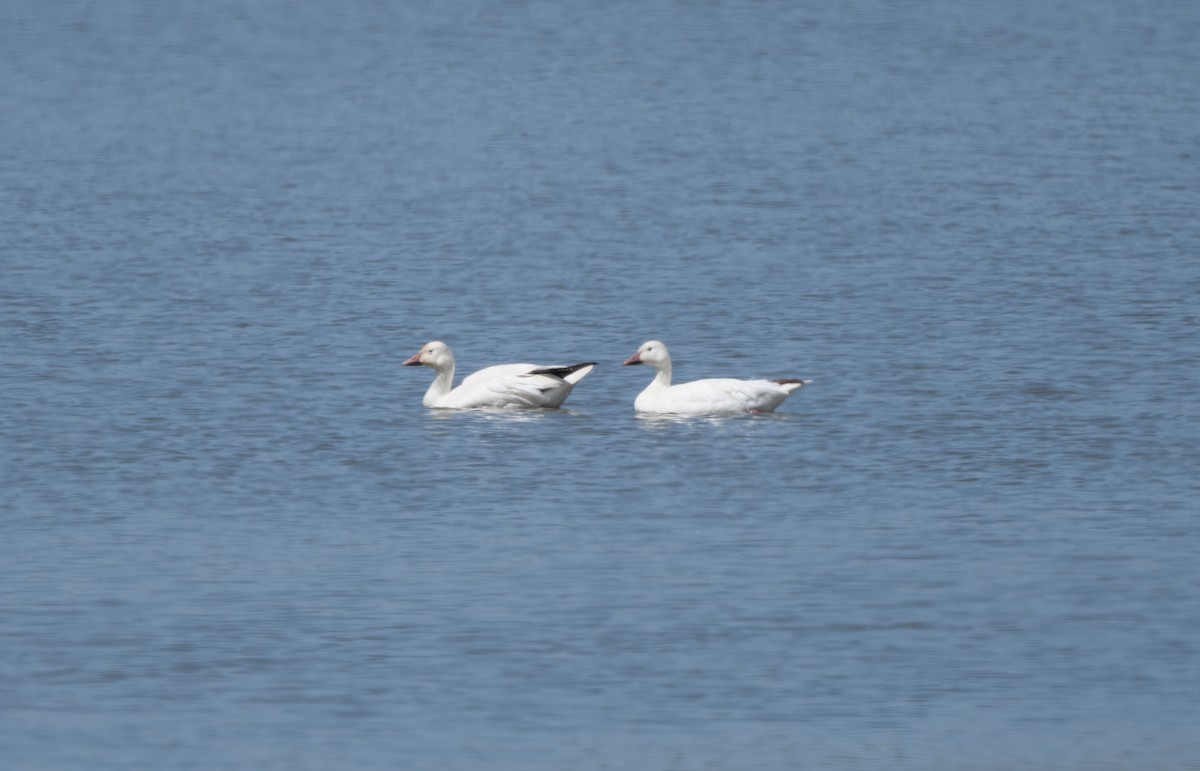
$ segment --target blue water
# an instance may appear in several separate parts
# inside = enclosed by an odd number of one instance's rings
[[[1200,182],[1200,6],[1192,2],[579,2],[9,2],[0,6],[0,758],[4,769],[486,769],[490,771],[944,769],[1200,769]],[[600,361],[560,411],[530,414],[440,413],[420,406],[433,373],[399,364],[434,337],[453,345],[463,374],[493,363]],[[650,374],[619,363],[652,336],[672,346],[677,380],[714,376],[813,378],[773,416],[687,421],[637,418],[631,404]]]

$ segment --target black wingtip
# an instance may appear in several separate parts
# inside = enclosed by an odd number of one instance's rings
[[[569,375],[585,367],[591,366],[595,366],[598,362],[582,362],[576,364],[559,367],[550,367],[533,370],[526,374],[533,375],[547,375],[564,379]]]

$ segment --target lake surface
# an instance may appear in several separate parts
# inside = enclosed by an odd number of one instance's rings
[[[625,2],[53,3],[13,0],[0,10],[0,761],[11,770],[384,769],[523,771],[1199,769],[1200,750],[1200,5],[1192,2]],[[433,372],[399,364],[435,337],[454,347],[462,375],[491,363],[600,361],[559,412],[443,414],[420,406]],[[651,373],[619,363],[652,336],[672,346],[677,381],[720,375],[813,378],[774,415],[716,420],[642,419],[631,408]]]

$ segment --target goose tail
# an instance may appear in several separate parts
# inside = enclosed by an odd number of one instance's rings
[[[801,379],[796,379],[777,379],[770,381],[781,386],[790,394],[806,385],[810,384],[813,380]]]

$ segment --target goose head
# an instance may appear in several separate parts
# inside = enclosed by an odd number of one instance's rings
[[[670,365],[670,357],[668,349],[661,341],[651,340],[642,344],[635,353],[624,362],[624,365],[647,364],[660,368]]]
[[[403,366],[412,366],[425,365],[439,371],[454,364],[454,358],[452,352],[444,342],[438,341],[433,341],[426,344],[415,354],[404,362]]]

